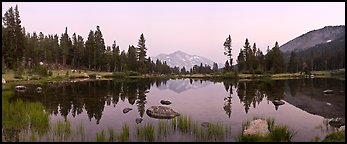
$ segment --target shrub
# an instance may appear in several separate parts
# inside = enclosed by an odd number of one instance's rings
[[[139,76],[142,75],[138,72],[132,71],[128,71],[126,74],[129,76]]]
[[[36,74],[40,75],[41,76],[45,76],[43,77],[48,76],[48,69],[46,67],[39,65],[37,66],[33,69],[33,73]]]

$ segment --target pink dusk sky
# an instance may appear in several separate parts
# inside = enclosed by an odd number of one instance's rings
[[[273,47],[276,41],[281,45],[309,31],[322,28],[325,26],[345,25],[345,2],[310,2],[306,3],[260,2],[262,3],[252,2],[239,3],[231,2],[219,2],[215,3],[209,2],[198,3],[192,2],[147,2],[143,3],[137,2],[88,2],[84,3],[76,2],[2,2],[2,16],[12,6],[18,5],[22,24],[28,33],[37,32],[35,33],[43,32],[44,35],[51,34],[56,34],[61,35],[67,26],[70,38],[73,33],[80,35],[86,40],[90,30],[96,30],[96,25],[100,26],[105,42],[106,46],[111,46],[115,39],[121,50],[127,50],[129,45],[136,46],[141,33],[145,35],[147,50],[147,55],[152,57],[162,53],[168,54],[180,50],[193,55],[198,55],[206,57],[218,63],[224,63],[228,58],[223,54],[224,50],[223,44],[228,35],[231,34],[234,63],[240,50],[244,44],[247,37],[251,44],[255,43],[265,54],[267,46]]]

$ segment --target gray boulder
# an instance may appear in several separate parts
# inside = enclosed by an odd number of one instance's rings
[[[172,109],[168,107],[162,106],[152,106],[146,110],[146,113],[149,117],[161,119],[170,119],[180,115],[178,112],[176,112]]]
[[[252,121],[251,121],[248,126],[245,127],[247,127],[243,132],[244,135],[258,135],[263,137],[268,135],[270,132],[268,128],[268,125],[266,120],[261,119],[257,119]]]

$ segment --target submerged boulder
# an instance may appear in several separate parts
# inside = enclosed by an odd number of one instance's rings
[[[123,113],[127,113],[133,109],[131,108],[124,108],[123,111]]]
[[[329,90],[324,90],[323,93],[326,94],[333,94],[333,92],[335,91],[331,90],[327,89]]]
[[[270,132],[268,128],[268,124],[266,120],[261,119],[257,119],[252,121],[251,121],[247,127],[243,132],[244,135],[258,135],[263,137],[269,134]]]
[[[166,100],[161,100],[160,103],[164,105],[170,105],[172,103],[170,101]]]
[[[137,124],[141,123],[143,119],[141,118],[136,118],[136,122]]]
[[[207,122],[203,122],[201,125],[202,127],[206,128],[211,124]]]
[[[23,86],[15,86],[15,91],[18,92],[26,92],[24,91],[28,88],[27,87]]]
[[[164,119],[170,119],[180,115],[178,112],[176,112],[172,109],[168,107],[162,106],[152,106],[146,110],[146,114],[151,117],[153,118]]]

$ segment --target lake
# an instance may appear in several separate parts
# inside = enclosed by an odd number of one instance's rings
[[[3,140],[10,141],[94,141],[98,140],[125,141],[238,141],[238,137],[241,133],[243,123],[256,117],[273,118],[276,125],[284,125],[294,132],[293,141],[313,141],[317,139],[322,140],[328,134],[337,130],[337,128],[330,126],[327,121],[331,118],[341,118],[345,122],[345,80],[326,78],[307,78],[301,79],[256,81],[211,80],[189,79],[150,79],[104,80],[58,83],[48,83],[39,85],[27,84],[28,90],[22,93],[14,92],[12,88],[2,99]],[[146,111],[149,107],[162,105],[160,100],[169,100],[172,104],[166,105],[182,115],[172,119],[158,119],[147,116]],[[276,107],[272,101],[279,98],[286,103]],[[214,125],[215,129],[211,130],[201,125],[207,122]],[[324,94],[323,91],[329,89],[333,90],[334,94]],[[42,92],[38,94],[35,90],[38,86],[42,87]],[[130,112],[124,113],[123,108],[131,108]],[[141,133],[139,129],[144,130],[146,134]],[[34,117],[43,117],[42,120]],[[136,120],[142,118],[141,122]]]

